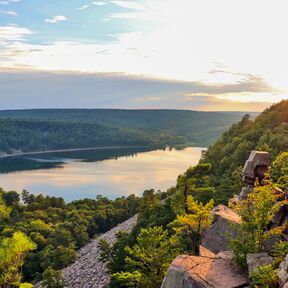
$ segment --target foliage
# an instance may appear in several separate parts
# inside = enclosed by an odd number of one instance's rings
[[[49,267],[44,271],[43,275],[43,279],[42,283],[43,287],[48,288],[63,288],[63,281],[61,271],[59,271],[55,270],[50,267]]]
[[[282,261],[284,261],[285,258],[288,253],[288,242],[286,241],[281,241],[279,242],[278,242],[273,246],[272,255],[274,258],[274,263],[279,266]]]
[[[4,200],[3,199],[3,192],[0,188],[0,222],[4,219],[8,217],[11,211],[11,209],[7,207],[7,206]]]
[[[277,281],[278,279],[277,274],[277,270],[275,270],[273,265],[271,263],[270,265],[260,266],[258,267],[256,271],[252,273],[251,277],[252,283],[251,282],[251,287],[258,288],[274,288],[278,287]]]
[[[214,204],[214,200],[210,200],[206,205],[193,199],[193,197],[189,195],[186,202],[186,209],[187,213],[180,215],[178,215],[175,221],[171,223],[171,224],[178,235],[183,232],[187,234],[191,242],[191,246],[195,255],[199,255],[199,251],[201,242],[201,238],[203,231],[209,227],[212,223],[211,214]]]
[[[273,180],[277,182],[281,188],[286,189],[288,186],[288,152],[283,152],[278,155],[272,164],[271,169],[271,176]]]
[[[29,252],[25,258],[21,258],[21,265],[24,263],[22,271],[25,280],[30,282],[42,280],[42,273],[48,269],[60,270],[75,261],[76,257],[76,250],[86,244],[89,240],[99,233],[103,233],[136,214],[140,199],[133,195],[119,198],[113,201],[101,196],[96,199],[87,199],[76,201],[66,204],[62,198],[51,197],[40,195],[34,195],[24,190],[21,196],[23,203],[17,200],[21,197],[14,193],[2,191],[1,194],[10,206],[8,209],[4,201],[0,199],[0,211],[4,211],[3,216],[7,217],[10,211],[10,217],[3,221],[0,220],[0,240],[3,239],[3,243],[1,253],[6,256],[10,255],[6,250],[13,252],[6,239],[12,239],[13,234],[17,236],[15,233],[24,233],[37,245],[37,249]],[[16,277],[20,278],[20,274]]]
[[[19,287],[20,288],[33,288],[33,285],[29,283],[21,283]]]
[[[36,245],[24,234],[21,232],[15,232],[11,238],[5,238],[1,241],[0,246],[0,283],[1,287],[6,287],[19,286],[21,282],[21,278],[22,278],[20,269],[23,266],[25,257],[29,251],[36,249]]]
[[[129,272],[121,272],[115,273],[111,275],[111,282],[109,286],[111,288],[138,288],[142,276],[140,272],[136,271],[135,271],[131,273]]]
[[[169,266],[171,262],[178,253],[179,252],[176,246],[177,241],[175,236],[169,237],[168,232],[161,227],[154,227],[152,228],[142,229],[137,237],[136,244],[132,248],[126,247],[128,255],[125,260],[125,261],[130,269],[134,273],[138,271],[141,275],[139,287],[152,288],[160,287],[162,281]]]
[[[129,233],[125,232],[118,232],[116,236],[117,240],[115,244],[111,247],[107,241],[103,239],[99,241],[99,245],[101,252],[100,257],[101,261],[107,263],[107,267],[109,271],[111,274],[116,273],[119,271],[122,271],[125,266],[125,259],[128,255],[127,251],[124,249],[128,246],[132,246],[134,244],[134,240]]]
[[[233,207],[237,213],[241,216],[242,222],[238,239],[233,239],[231,242],[231,247],[234,253],[236,263],[242,268],[246,267],[246,255],[249,253],[260,253],[263,245],[263,241],[276,234],[282,232],[280,228],[268,230],[268,225],[279,208],[283,203],[276,202],[279,196],[276,194],[272,184],[261,187],[255,187],[253,193],[249,194],[247,199],[240,202]]]

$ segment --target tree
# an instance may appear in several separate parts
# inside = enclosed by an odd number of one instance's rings
[[[3,199],[2,194],[0,189],[0,221],[8,217],[11,211],[11,209],[7,207]]]
[[[193,197],[189,195],[186,202],[186,211],[183,215],[178,215],[176,219],[171,224],[175,231],[179,234],[183,232],[187,234],[191,242],[192,247],[192,251],[193,251],[195,255],[199,255],[200,245],[203,231],[208,228],[211,224],[211,211],[214,205],[214,200],[210,200],[205,206],[203,203],[196,201]]]
[[[115,243],[111,248],[111,245],[106,240],[102,239],[99,242],[99,246],[101,251],[100,258],[102,262],[107,263],[107,267],[110,273],[112,274],[123,270],[123,268],[125,265],[125,259],[128,255],[125,249],[128,245],[129,246],[133,245],[134,240],[135,240],[132,235],[126,232],[122,231],[121,231],[116,234],[117,239]]]
[[[285,189],[288,188],[288,152],[283,152],[278,155],[275,160],[272,164],[271,169],[271,176],[274,181],[278,184],[279,184],[281,188]]]
[[[231,247],[235,255],[234,260],[240,267],[245,268],[246,266],[246,256],[250,253],[259,253],[262,251],[263,241],[273,235],[282,233],[282,227],[268,230],[268,225],[281,206],[288,202],[287,201],[277,202],[279,195],[275,193],[275,190],[270,182],[268,185],[261,187],[255,187],[253,193],[249,194],[247,199],[240,202],[232,208],[242,217],[242,223],[239,230],[240,236],[236,239],[231,239]]]
[[[49,267],[44,271],[43,275],[43,279],[42,283],[45,288],[63,288],[63,282],[62,275],[61,271],[59,271],[55,270],[50,267]]]
[[[111,275],[114,280],[119,281],[128,277],[131,281],[131,277],[134,279],[139,279],[139,287],[152,288],[157,288],[161,286],[162,281],[171,262],[179,252],[178,248],[176,246],[177,241],[175,236],[169,237],[168,232],[161,227],[152,227],[154,228],[143,229],[142,228],[137,238],[137,244],[131,248],[126,246],[126,251],[128,255],[125,260],[128,268],[132,273],[128,274],[124,272]],[[130,286],[122,286],[126,288]]]
[[[21,282],[21,267],[23,266],[25,257],[29,251],[36,249],[36,245],[22,232],[15,232],[12,238],[5,238],[1,241],[0,246],[0,283],[1,287],[8,288],[15,286],[19,286]]]
[[[112,274],[110,283],[109,288],[135,288],[139,287],[139,286],[141,279],[142,276],[140,272],[136,271],[135,271],[131,273],[129,272],[124,272],[116,273]]]
[[[14,205],[18,204],[20,200],[20,195],[15,191],[10,191],[8,192],[4,192],[3,194],[3,198],[7,206],[12,207]]]

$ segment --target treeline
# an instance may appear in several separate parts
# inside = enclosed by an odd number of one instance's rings
[[[33,110],[22,110],[0,111],[0,119],[22,120],[26,133],[30,131],[27,129],[34,129],[38,125],[40,130],[46,133],[52,130],[69,130],[58,133],[55,132],[54,142],[59,141],[59,147],[67,144],[71,146],[75,144],[82,144],[85,139],[86,144],[90,144],[92,140],[87,138],[84,133],[81,133],[81,129],[91,133],[91,137],[98,137],[103,138],[107,135],[109,142],[113,142],[113,137],[121,143],[131,143],[138,142],[158,143],[189,144],[194,146],[205,147],[211,144],[225,131],[234,123],[238,122],[243,116],[244,112],[205,112],[173,110],[132,110],[110,109],[37,109]],[[27,139],[21,133],[24,143],[27,143]],[[16,122],[12,122],[11,128],[15,125],[20,125]],[[60,123],[65,123],[65,127],[59,127]],[[63,132],[63,138],[66,137],[67,141],[60,137]],[[104,134],[102,133],[101,128],[106,130]],[[84,137],[83,141],[80,140],[79,137]],[[15,139],[20,141],[20,137]],[[37,133],[35,136],[40,137]],[[71,123],[70,127],[67,123]],[[123,135],[121,138],[119,134]]]
[[[32,120],[20,120],[0,119],[0,152],[12,153],[16,150],[24,152],[64,149],[75,148],[81,148],[105,146],[157,146],[182,144],[186,143],[187,139],[179,137],[174,137],[164,133],[154,133],[130,129],[114,128],[108,127],[94,123],[82,123],[54,121]]]

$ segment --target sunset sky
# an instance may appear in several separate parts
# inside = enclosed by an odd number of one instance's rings
[[[274,102],[288,98],[288,40],[287,35],[288,19],[287,15],[288,5],[287,0],[108,0],[0,0],[0,109],[31,108],[78,108],[167,108],[199,110],[260,111]]]

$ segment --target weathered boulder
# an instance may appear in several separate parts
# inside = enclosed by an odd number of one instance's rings
[[[247,262],[249,274],[250,277],[254,271],[255,272],[259,266],[263,266],[267,265],[272,264],[273,260],[273,258],[266,253],[256,253],[252,254],[247,254],[246,260]]]
[[[237,229],[241,223],[241,217],[236,213],[226,206],[224,205],[220,205],[215,207],[212,212],[213,216],[213,220],[212,224],[209,229],[208,229],[203,233],[202,244],[204,247],[215,253],[222,251],[229,250],[229,245],[230,239],[236,238],[238,234]]]
[[[269,157],[269,153],[268,152],[260,151],[252,151],[250,155],[248,160],[247,160],[243,169],[243,177],[248,179],[245,180],[254,180],[255,182],[255,178],[259,178],[260,181],[264,179],[265,175],[266,171],[267,172],[270,165]],[[254,181],[253,183],[250,184],[254,184]]]
[[[179,256],[175,259],[170,267],[161,287],[162,288],[191,288],[222,287],[229,288],[244,287],[248,282],[248,277],[236,267],[232,261],[232,255],[229,253],[220,253],[213,257],[193,256],[183,255]]]
[[[288,287],[288,254],[287,254],[285,259],[280,265],[278,273],[280,287]]]

